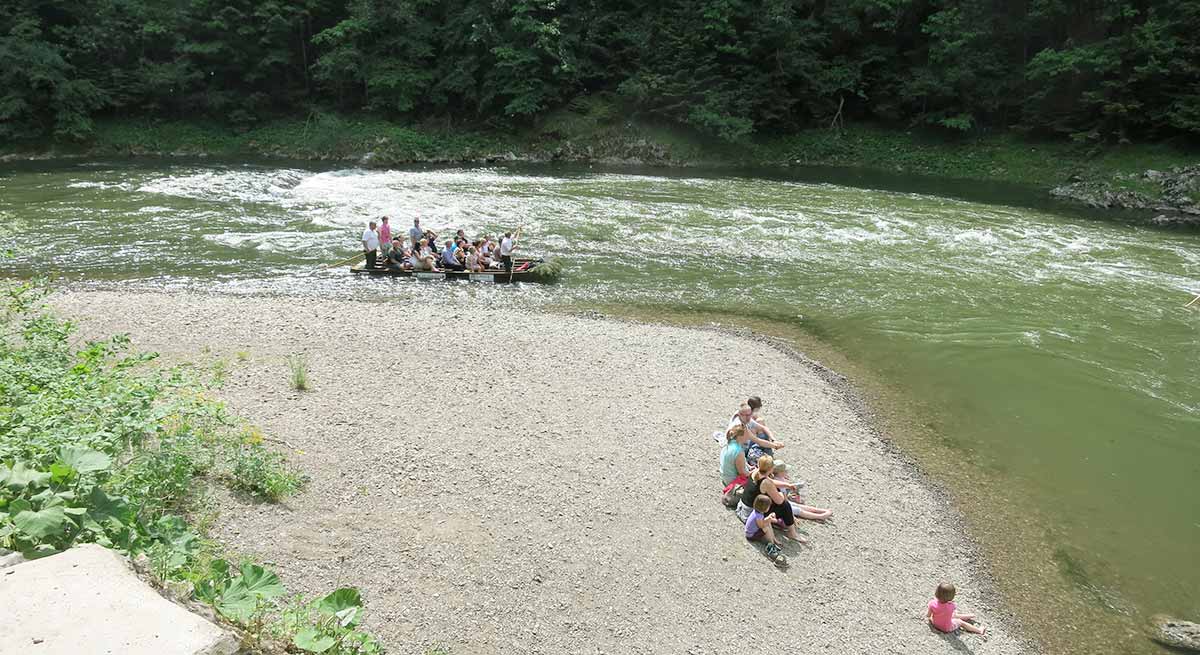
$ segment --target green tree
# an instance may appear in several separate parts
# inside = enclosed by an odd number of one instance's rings
[[[80,77],[63,48],[47,39],[42,19],[32,9],[10,4],[0,11],[0,126],[0,137],[15,139],[31,137],[50,132],[57,136],[72,139],[83,139],[92,131],[92,113],[110,103],[109,97],[90,80]]]

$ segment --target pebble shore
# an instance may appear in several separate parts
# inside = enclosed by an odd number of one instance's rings
[[[880,436],[836,375],[765,340],[723,332],[438,303],[420,305],[297,298],[85,291],[57,293],[51,304],[63,315],[80,319],[82,337],[129,333],[137,349],[160,352],[166,362],[228,362],[228,380],[218,393],[241,416],[260,427],[311,479],[303,491],[275,506],[224,494],[213,536],[271,563],[290,589],[315,594],[340,586],[360,587],[367,605],[366,625],[394,653],[423,654],[438,646],[450,653],[646,653],[729,654],[762,649],[854,655],[865,653],[1003,655],[1035,652],[999,601],[953,506]],[[780,571],[742,537],[742,526],[718,500],[716,429],[723,428],[740,400],[754,393],[765,399],[764,417],[786,447],[778,454],[806,484],[807,502],[835,510],[827,525],[801,521],[810,545],[785,547],[791,566]],[[955,582],[961,609],[978,613],[988,637],[940,635],[924,623],[925,606],[939,581]],[[290,389],[287,357],[305,353],[312,391]]]

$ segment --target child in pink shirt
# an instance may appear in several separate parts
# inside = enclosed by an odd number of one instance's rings
[[[947,583],[941,583],[936,589],[935,598],[929,601],[927,612],[927,621],[937,629],[943,632],[950,633],[954,632],[960,628],[968,632],[976,634],[986,634],[986,629],[969,622],[975,619],[975,615],[956,612],[956,604],[952,602],[956,592],[954,585]]]

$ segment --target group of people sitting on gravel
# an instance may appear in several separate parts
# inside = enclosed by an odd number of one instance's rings
[[[367,268],[377,268],[381,265],[400,271],[434,272],[453,271],[482,272],[488,270],[512,271],[513,261],[512,254],[517,244],[511,233],[507,233],[497,241],[488,236],[470,240],[462,229],[457,230],[454,238],[445,240],[443,248],[438,249],[438,234],[420,227],[420,218],[415,218],[406,238],[400,234],[392,234],[389,217],[383,216],[379,222],[371,221],[361,237]]]
[[[778,565],[786,565],[786,558],[782,553],[781,535],[798,543],[807,543],[797,531],[795,523],[797,518],[824,522],[833,511],[805,504],[798,490],[803,483],[792,479],[786,463],[776,458],[776,452],[785,446],[777,440],[760,414],[762,400],[755,395],[741,405],[732,417],[724,434],[725,443],[720,455],[720,469],[724,504],[735,508],[738,518],[745,523],[745,533],[748,540],[765,542],[766,553]]]
[[[762,400],[752,395],[733,415],[724,433],[714,432],[714,438],[724,442],[720,456],[720,472],[723,503],[734,508],[737,516],[744,525],[747,541],[764,543],[767,556],[779,566],[787,566],[786,558],[782,553],[783,537],[802,544],[808,541],[797,532],[796,519],[823,521],[831,517],[833,511],[805,504],[799,490],[805,483],[791,478],[789,468],[775,453],[784,447],[760,415]],[[986,629],[976,624],[974,614],[959,613],[953,600],[956,592],[954,584],[942,583],[936,588],[935,596],[926,607],[926,620],[936,629],[943,632],[965,631],[978,634],[986,634]]]

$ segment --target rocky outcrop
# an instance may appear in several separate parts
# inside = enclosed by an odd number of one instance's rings
[[[1117,177],[1111,180],[1089,180],[1075,179],[1050,191],[1052,196],[1098,208],[1137,210],[1156,213],[1151,222],[1161,225],[1200,226],[1200,165],[1178,167],[1169,171],[1148,170],[1143,173]],[[1128,189],[1121,185],[1140,186],[1142,190]]]
[[[1152,618],[1152,638],[1157,642],[1175,648],[1200,652],[1200,624],[1178,620],[1159,615]]]

